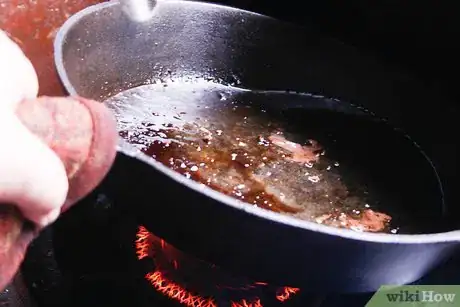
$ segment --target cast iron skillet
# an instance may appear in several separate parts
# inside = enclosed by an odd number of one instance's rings
[[[407,169],[399,185],[406,185],[414,197],[403,204],[405,210],[424,223],[430,221],[422,235],[394,235],[361,233],[310,223],[249,206],[190,181],[136,151],[121,140],[115,165],[96,193],[106,194],[123,212],[135,212],[139,221],[151,231],[183,251],[247,276],[309,289],[348,292],[373,291],[385,284],[406,284],[418,279],[456,252],[460,235],[455,223],[457,198],[453,184],[456,178],[456,138],[452,128],[457,111],[439,94],[428,94],[407,75],[390,71],[353,49],[308,30],[253,13],[223,6],[189,1],[167,1],[159,3],[154,17],[148,23],[136,24],[124,17],[117,3],[105,3],[90,7],[71,17],[60,30],[55,41],[55,56],[58,72],[69,94],[102,100],[124,90],[153,81],[202,78],[249,89],[266,90],[291,90],[334,98],[361,106],[407,132],[424,150],[438,172],[444,191],[440,189],[437,175],[427,177],[415,170]],[[340,106],[336,100],[328,100],[333,106]]]

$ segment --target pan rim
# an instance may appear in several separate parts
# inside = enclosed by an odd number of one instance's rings
[[[415,244],[460,242],[460,230],[455,230],[447,232],[424,234],[390,234],[359,232],[347,229],[341,229],[299,219],[257,207],[249,206],[243,202],[226,195],[185,177],[165,166],[152,158],[145,155],[120,138],[116,151],[143,162],[180,184],[181,184],[218,202],[243,211],[248,214],[271,221],[276,223],[301,229],[339,237],[344,239],[376,243],[391,244]],[[62,46],[66,39],[66,35],[75,23],[84,16],[105,8],[119,5],[118,1],[111,1],[93,5],[86,8],[71,16],[58,30],[54,43],[54,56],[56,69],[59,77],[66,91],[72,96],[77,96],[78,93],[71,83],[69,79],[63,64],[63,51]],[[197,1],[171,0],[167,3],[180,2],[186,2],[189,4],[211,6],[228,10],[233,10],[249,14],[272,19],[271,17],[256,13],[236,8],[212,3]],[[430,159],[427,160],[431,163]],[[432,164],[434,170],[436,170]]]

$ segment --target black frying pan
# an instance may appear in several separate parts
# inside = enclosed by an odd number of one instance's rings
[[[256,14],[231,8],[198,2],[180,1],[165,1],[158,4],[156,14],[149,23],[137,24],[124,17],[117,3],[104,3],[86,9],[70,18],[60,30],[55,43],[56,64],[63,83],[69,93],[102,100],[124,90],[153,81],[203,78],[248,89],[279,91],[291,90],[334,98],[329,100],[313,96],[299,102],[286,102],[285,110],[297,109],[292,120],[301,126],[303,114],[311,116],[311,106],[336,115],[325,128],[343,132],[358,121],[346,121],[342,115],[365,116],[349,107],[351,102],[387,120],[388,125],[400,127],[418,143],[432,163],[414,147],[396,147],[397,155],[391,164],[387,155],[395,151],[381,152],[385,147],[357,126],[355,131],[368,146],[356,144],[361,161],[383,160],[378,171],[387,179],[393,169],[401,175],[397,180],[383,182],[396,194],[403,193],[402,202],[392,205],[417,221],[419,235],[370,234],[338,229],[299,220],[248,206],[212,190],[203,188],[121,142],[116,162],[111,172],[95,193],[105,195],[126,215],[135,215],[139,223],[178,248],[208,261],[250,277],[316,290],[348,292],[372,291],[384,284],[406,284],[418,279],[456,251],[460,237],[455,221],[457,199],[452,185],[456,178],[456,140],[452,125],[456,110],[448,108],[444,98],[427,93],[408,76],[389,71],[355,50],[311,31]],[[92,196],[82,202],[92,202]]]

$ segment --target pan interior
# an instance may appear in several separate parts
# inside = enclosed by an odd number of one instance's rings
[[[375,117],[344,102],[350,101],[374,112],[395,126],[402,127],[424,148],[436,166],[442,180],[447,204],[457,204],[456,181],[456,150],[455,135],[448,120],[437,121],[436,125],[428,124],[439,118],[456,118],[449,109],[441,110],[440,93],[431,94],[408,75],[398,72],[347,46],[307,28],[301,28],[261,15],[206,3],[173,0],[159,2],[155,18],[146,23],[134,23],[125,17],[116,2],[105,2],[86,9],[71,17],[60,30],[55,40],[55,56],[57,69],[64,85],[70,94],[101,100],[140,85],[171,80],[184,84],[179,79],[191,81],[202,78],[222,84],[232,84],[245,89],[295,90],[302,93],[313,93],[338,98],[343,102],[306,95],[292,96],[288,99],[277,99],[283,93],[263,95],[241,91],[243,101],[259,101],[263,104],[290,105],[282,116],[285,122],[302,122],[294,130],[308,130],[304,137],[312,133],[304,119],[309,118],[311,125],[321,125],[338,133],[355,132],[359,137],[344,134],[340,155],[345,155],[354,147],[350,160],[360,160],[357,168],[373,175],[387,193],[382,193],[390,199],[384,202],[380,195],[382,210],[392,216],[394,223],[404,215],[417,224],[409,229],[407,233],[429,233],[455,229],[456,206],[448,206],[452,224],[445,222],[443,213],[442,196],[435,173],[429,162],[407,138],[401,140],[411,150],[405,151],[379,143],[377,137],[372,138],[370,132],[379,135],[368,127],[369,119],[373,118],[374,126],[386,131],[389,125],[375,123]],[[146,114],[140,112],[136,119],[130,118],[134,126]],[[148,104],[158,103],[160,97],[167,99],[167,93],[154,98]],[[217,97],[198,99],[204,105]],[[193,96],[189,90],[186,102],[191,103]],[[322,116],[328,120],[319,123],[314,120]],[[350,119],[357,117],[367,124],[359,125],[360,120]],[[346,163],[342,161],[340,169],[345,169]],[[126,102],[126,108],[130,108],[131,102]],[[402,227],[398,233],[406,233]]]
[[[332,212],[360,215],[367,208],[390,215],[392,219],[383,232],[406,234],[430,233],[443,231],[443,195],[437,175],[429,159],[408,135],[385,122],[366,110],[340,100],[303,93],[272,91],[252,91],[197,79],[193,82],[174,82],[146,85],[121,92],[105,101],[115,111],[121,135],[144,152],[180,173],[247,203],[302,219],[319,222],[317,218]],[[188,130],[187,125],[191,125],[214,138],[213,142],[221,142],[218,159],[229,161],[229,157],[246,156],[248,164],[241,163],[259,175],[270,173],[272,178],[264,177],[265,183],[271,180],[271,187],[282,191],[282,195],[304,208],[300,211],[263,204],[268,198],[259,199],[252,191],[237,190],[237,186],[248,186],[247,180],[215,184],[216,172],[207,177],[202,175],[205,167],[228,171],[229,164],[211,165],[204,155],[184,157],[184,143],[201,150],[200,140],[186,139],[191,135],[177,134],[175,128]],[[312,168],[309,162],[280,164],[263,163],[264,153],[256,150],[257,144],[264,146],[262,139],[281,131],[284,138],[297,144],[303,144],[312,139],[322,145],[320,161],[325,161],[318,169]],[[323,197],[342,189],[347,189],[347,196]],[[221,179],[229,174],[225,172]]]

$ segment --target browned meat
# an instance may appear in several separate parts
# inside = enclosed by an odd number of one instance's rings
[[[387,228],[390,221],[391,221],[391,217],[383,213],[377,212],[370,209],[366,209],[360,216],[354,217],[344,213],[332,214],[326,214],[319,217],[315,219],[317,223],[323,224],[340,228],[346,228],[357,231],[364,232],[379,232],[383,231]]]
[[[332,226],[372,232],[383,231],[391,217],[367,209],[367,196],[344,183],[337,167],[340,165],[328,159],[322,146],[315,141],[309,140],[301,144],[289,140],[289,135],[283,133],[283,128],[278,123],[263,121],[252,115],[250,108],[232,108],[231,110],[214,112],[210,109],[206,109],[206,114],[189,121],[183,121],[145,124],[142,128],[149,131],[130,136],[130,143],[139,144],[144,152],[183,175],[239,200],[265,209],[290,215],[296,218],[317,222]],[[155,116],[156,120],[161,120],[162,116]],[[353,214],[360,210],[361,215]]]
[[[313,167],[306,167],[305,165],[288,161],[266,163],[260,166],[252,173],[252,178],[264,185],[266,192],[278,196],[279,201],[296,210],[296,212],[302,212],[302,217],[309,218],[331,211],[341,200],[348,198],[348,191],[346,186],[342,183],[338,174],[332,171],[322,171]]]
[[[282,148],[290,153],[292,157],[286,158],[292,161],[302,163],[309,163],[318,161],[319,155],[321,154],[322,148],[317,142],[313,140],[309,140],[310,146],[305,145],[303,146],[299,144],[289,141],[283,136],[280,134],[271,134],[268,138],[273,144]]]

